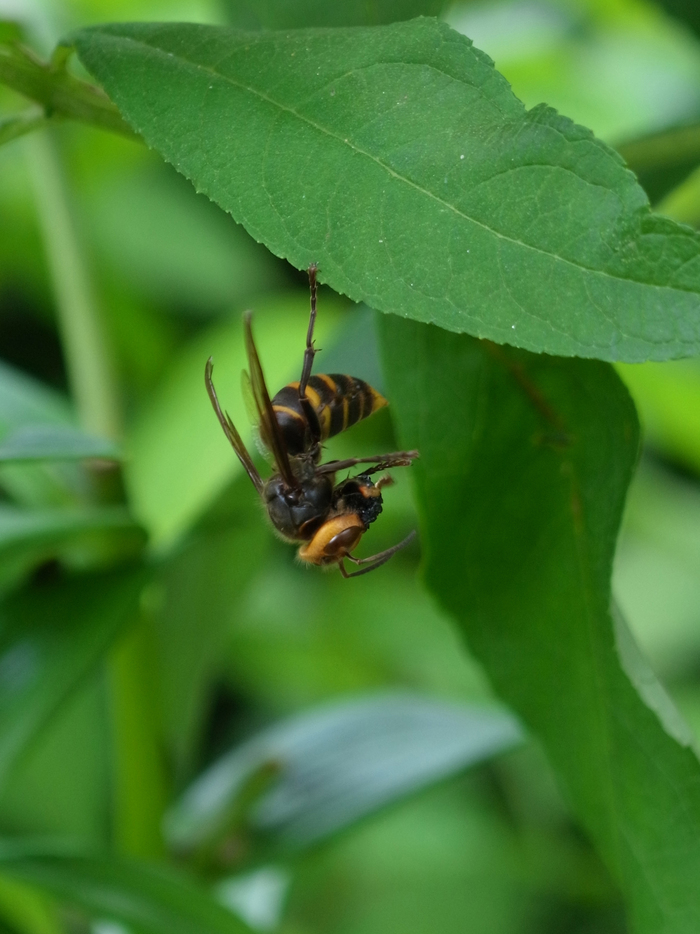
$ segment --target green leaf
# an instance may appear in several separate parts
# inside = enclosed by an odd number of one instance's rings
[[[71,425],[75,420],[68,400],[61,394],[0,360],[0,430],[6,432],[28,425]]]
[[[700,351],[700,238],[690,230],[649,213],[647,198],[617,154],[585,130],[542,105],[527,113],[489,59],[461,35],[435,20],[422,19],[374,29],[241,33],[227,28],[187,25],[119,24],[86,29],[71,36],[83,61],[145,140],[275,253],[301,268],[318,261],[323,279],[338,290],[377,309],[538,351],[632,362],[689,355]]]
[[[623,887],[635,932],[691,934],[700,924],[700,764],[693,750],[672,737],[656,716],[663,706],[651,673],[621,668],[610,611],[610,575],[615,542],[626,491],[637,456],[638,426],[631,400],[612,369],[599,363],[539,357],[452,335],[431,327],[385,319],[382,323],[388,382],[402,443],[420,448],[421,458],[413,467],[424,517],[423,538],[428,586],[458,621],[498,691],[542,741],[571,804]],[[622,662],[629,666],[632,653],[626,641]],[[646,684],[642,698],[635,689],[643,679]]]
[[[293,29],[303,26],[326,27],[378,25],[406,20],[421,15],[438,15],[447,4],[442,0],[346,0],[342,3],[334,4],[319,0],[297,0],[292,5],[286,0],[227,0],[230,13],[229,21],[240,28]]]
[[[0,875],[0,915],[12,925],[12,931],[17,930],[25,934],[63,934],[60,924],[56,915],[55,907],[44,895],[33,890],[29,887]]]
[[[17,841],[3,843],[0,847],[0,868],[5,873],[82,907],[96,918],[115,920],[133,927],[142,934],[246,934],[250,929],[204,890],[184,875],[169,869],[122,859],[76,854],[66,850]]]
[[[226,755],[200,776],[168,814],[165,831],[172,845],[182,849],[199,845],[223,832],[252,781],[267,770],[280,771],[274,785],[254,804],[249,820],[255,829],[269,833],[280,842],[300,846],[325,838],[377,809],[515,745],[523,739],[519,726],[511,715],[492,708],[458,705],[416,696],[398,695],[348,701],[297,715],[269,729]]]
[[[128,551],[143,545],[144,533],[135,523],[124,507],[111,507],[47,508],[28,510],[0,503],[0,590],[32,566],[44,560],[49,560],[87,542],[92,545],[93,560],[98,561],[104,547],[108,552],[113,545],[119,548],[120,542]]]
[[[20,23],[7,19],[0,19],[0,43],[7,44],[21,41],[23,37],[23,30]]]
[[[125,625],[133,619],[144,582],[144,572],[132,570],[49,583],[18,594],[5,602],[0,610],[0,784],[4,781],[45,724],[85,675],[101,658]]]
[[[119,455],[119,447],[108,439],[95,437],[69,426],[45,425],[26,425],[5,436],[0,442],[0,461],[74,460],[86,458],[117,459]]]

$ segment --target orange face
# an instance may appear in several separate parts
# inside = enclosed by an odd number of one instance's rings
[[[358,544],[365,530],[364,524],[357,514],[352,513],[331,518],[321,526],[310,541],[299,549],[298,556],[301,560],[316,565],[325,565],[337,563],[349,554]]]

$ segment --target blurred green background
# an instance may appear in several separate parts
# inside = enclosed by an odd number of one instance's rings
[[[0,788],[0,833],[55,836],[137,857],[163,857],[162,813],[207,765],[268,725],[325,702],[398,688],[454,702],[493,703],[489,687],[452,628],[421,588],[417,545],[360,583],[298,567],[292,549],[273,538],[211,412],[202,381],[203,362],[213,353],[217,388],[238,425],[247,424],[238,378],[243,361],[241,311],[255,309],[257,341],[272,389],[299,374],[308,306],[306,279],[260,246],[157,157],[135,142],[82,126],[64,124],[47,138],[30,136],[0,147],[0,356],[11,369],[0,373],[7,411],[0,411],[4,433],[12,426],[14,396],[69,422],[69,371],[62,346],[57,267],[73,271],[100,312],[118,400],[112,431],[125,456],[123,481],[134,517],[148,534],[151,571],[135,624],[121,635],[105,664],[83,632],[85,659],[48,718],[40,697],[19,716],[11,701],[31,647],[11,635],[45,600],[52,602],[52,626],[66,626],[78,600],[90,630],[89,599],[64,592],[65,606],[51,596],[55,581],[121,564],[140,549],[143,535],[119,512],[86,515],[90,503],[119,501],[115,471],[92,472],[74,463],[0,465],[0,586],[5,594],[0,671],[5,718],[27,734],[7,740],[23,752]],[[614,934],[625,930],[620,895],[569,815],[537,744],[528,742],[488,763],[421,791],[317,845],[283,855],[248,851],[244,839],[201,859],[207,880],[246,871],[248,886],[219,884],[219,892],[259,929],[330,934],[465,932],[476,934]],[[490,55],[528,107],[544,100],[620,149],[637,169],[659,211],[700,226],[700,146],[691,143],[700,114],[700,33],[692,3],[658,4],[634,0],[489,0],[445,7],[440,14]],[[638,404],[647,442],[629,502],[617,558],[614,593],[654,668],[696,731],[700,732],[700,364],[692,361],[619,367]],[[45,55],[69,28],[107,20],[184,20],[252,26],[377,21],[373,4],[286,4],[285,20],[275,20],[275,4],[93,0],[24,3],[0,4],[0,18],[20,21],[35,48]],[[348,371],[382,388],[372,314],[321,288],[317,371]],[[0,872],[0,931],[117,933],[121,929],[33,900]],[[408,472],[398,472],[368,546],[375,552],[402,538],[416,523]],[[331,443],[331,455],[346,456],[394,449],[390,416],[387,410]],[[64,526],[28,543],[13,533],[16,509],[63,510]],[[25,104],[0,88],[0,110],[7,115]],[[70,234],[56,254],[56,232],[63,217]],[[440,5],[414,3],[410,12],[438,12]],[[112,600],[101,577],[94,597]],[[18,371],[48,388],[22,383]],[[675,158],[657,155],[666,144]]]

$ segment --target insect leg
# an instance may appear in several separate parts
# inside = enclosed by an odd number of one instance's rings
[[[399,452],[362,458],[352,458],[329,462],[317,468],[317,473],[332,473],[350,468],[359,464],[375,464],[376,466],[366,471],[367,474],[398,466],[409,466],[413,460],[419,457],[419,452],[415,450],[406,452]]]
[[[395,553],[404,548],[416,537],[415,529],[401,542],[396,545],[377,554],[363,559],[357,559],[350,555],[344,556],[357,565],[369,565],[349,574],[345,570],[339,563],[339,566],[344,577],[349,578],[357,577],[370,572],[385,564]]]
[[[308,269],[311,309],[306,341],[306,346],[304,355],[302,373],[299,385],[299,395],[300,399],[304,400],[307,385],[311,372],[316,351],[314,347],[313,336],[317,310],[317,264],[313,263]]]

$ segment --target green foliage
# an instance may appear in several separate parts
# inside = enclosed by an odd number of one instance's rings
[[[452,772],[517,744],[522,738],[518,724],[509,714],[488,710],[470,709],[399,695],[366,699],[299,716],[277,726],[212,765],[185,794],[166,817],[166,835],[177,849],[200,847],[220,835],[222,828],[234,823],[240,803],[251,783],[268,784],[280,773],[271,791],[261,794],[249,818],[254,826],[285,846],[300,847],[325,838],[401,795],[411,792]]]
[[[347,0],[343,3],[329,4],[319,0],[306,0],[292,5],[282,0],[264,0],[252,3],[247,0],[227,0],[232,23],[240,28],[289,29],[297,28],[302,25],[324,27],[379,25],[410,19],[418,15],[438,15],[445,4],[441,0]]]
[[[116,859],[98,858],[55,848],[45,848],[14,842],[0,849],[0,867],[12,878],[31,883],[65,898],[99,917],[112,918],[134,927],[144,934],[243,934],[250,929],[182,875],[173,871]]]
[[[450,7],[449,21],[494,55],[501,71],[459,31],[431,18],[443,4],[417,0],[227,2],[225,25],[158,24],[164,9],[62,0],[58,17],[71,38],[43,60],[29,46],[47,47],[48,21],[0,24],[0,594],[0,928],[16,934],[215,932],[517,934],[575,932],[689,934],[698,928],[699,824],[700,632],[700,403],[697,360],[659,363],[700,350],[700,235],[677,221],[700,224],[700,44],[648,4],[621,0],[609,11],[594,0],[537,7],[514,0]],[[383,490],[384,510],[357,550],[363,556],[389,548],[419,525],[420,538],[371,576],[352,581],[294,565],[292,549],[272,536],[254,491],[219,428],[203,386],[204,362],[213,356],[217,390],[265,477],[238,378],[247,363],[240,314],[248,306],[270,390],[299,377],[308,319],[308,295],[295,271],[316,261],[323,282],[372,307],[357,309],[320,288],[315,371],[357,374],[387,395],[392,407],[332,439],[323,458],[345,458],[416,445],[422,456]],[[634,404],[610,363],[615,361],[641,412],[649,443],[640,477],[632,482],[641,444]],[[217,23],[222,11],[197,0],[186,16]],[[542,98],[598,129],[605,141],[545,105]],[[74,27],[133,14],[155,22]],[[691,5],[664,4],[693,25]],[[618,534],[630,482],[632,493],[614,567]],[[100,88],[70,58],[73,48]]]
[[[631,686],[614,649],[613,622],[609,611],[612,557],[625,494],[637,455],[638,431],[631,399],[611,370],[597,363],[566,361],[501,350],[466,338],[457,339],[435,328],[386,320],[383,332],[389,379],[403,442],[421,449],[422,459],[416,467],[424,523],[427,582],[446,608],[461,622],[472,648],[485,664],[497,688],[542,739],[574,806],[622,882],[638,931],[692,931],[698,924],[695,878],[700,857],[700,798],[696,792],[699,764],[692,749],[680,747]],[[448,430],[453,420],[465,427],[457,437]],[[435,381],[437,362],[448,375]],[[686,731],[679,736],[685,746],[691,742]],[[653,675],[638,679],[649,687]]]
[[[97,663],[117,636],[136,617],[138,597],[143,585],[143,572],[119,572],[74,582],[46,584],[33,592],[17,594],[5,603],[2,610],[0,657],[3,673],[0,698],[0,783],[4,783],[20,757],[34,740],[68,694]]]
[[[459,34],[432,20],[419,20],[365,32],[309,32],[250,35],[229,30],[192,26],[117,25],[82,31],[71,36],[84,63],[102,83],[137,132],[273,252],[301,268],[318,261],[324,279],[337,290],[378,309],[536,351],[633,362],[689,355],[700,349],[700,242],[695,233],[649,214],[645,195],[617,155],[587,132],[543,106],[527,113],[488,59]]]

